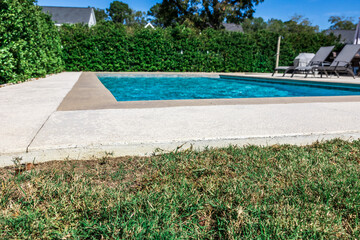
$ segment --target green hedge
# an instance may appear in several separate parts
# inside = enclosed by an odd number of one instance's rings
[[[34,5],[34,0],[0,0],[0,83],[23,81],[30,78],[43,76],[49,73],[55,73],[63,70],[63,62],[61,56],[61,42],[58,29],[51,20],[50,16],[42,13],[40,8]]]
[[[278,35],[270,32],[259,32],[252,34],[247,34],[213,30],[209,29],[202,32],[180,26],[174,28],[158,29],[131,28],[109,22],[105,22],[90,28],[81,25],[63,26],[61,32],[63,55],[66,70],[71,71],[158,71],[229,72],[239,71],[252,72],[267,72],[272,71],[275,64],[275,55]],[[320,33],[307,34],[301,33],[288,33],[282,41],[281,58],[281,64],[291,64],[295,56],[301,52],[316,52],[320,47],[339,43],[334,36],[326,36]]]
[[[183,72],[187,71],[198,72],[269,72],[274,68],[277,34],[266,31],[248,34],[220,31],[209,29],[201,32],[181,26],[166,29],[158,28],[156,30],[132,27],[128,27],[110,22],[103,22],[91,28],[83,25],[67,25],[57,29],[49,16],[41,12],[40,8],[34,4],[34,0],[0,0],[0,83],[23,81],[29,78],[44,76],[45,74],[59,72],[64,68],[69,71],[166,71]],[[320,33],[289,33],[283,37],[281,53],[281,65],[290,64],[295,56],[301,52],[316,52],[320,46],[338,44],[338,40],[333,36],[326,36]]]

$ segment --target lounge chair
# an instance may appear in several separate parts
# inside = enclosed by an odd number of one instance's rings
[[[284,71],[283,76],[283,78],[286,74],[287,73],[296,68],[295,64],[294,66],[280,66],[274,69],[274,71],[272,75],[273,77],[274,75],[277,71]]]
[[[328,72],[334,72],[339,78],[339,73],[342,72],[349,73],[355,80],[355,75],[352,68],[351,63],[351,62],[354,57],[360,50],[360,45],[352,45],[350,44],[345,46],[339,54],[331,64],[330,66],[323,66],[316,69],[321,72],[321,78],[322,76],[322,72],[324,72],[328,78]]]
[[[325,47],[321,47],[317,52],[312,60],[306,65],[308,66],[303,66],[297,67],[294,69],[291,77],[293,77],[295,73],[304,72],[306,73],[305,78],[307,77],[309,73],[312,73],[315,77],[315,70],[319,67],[324,65],[326,59],[330,54],[334,48],[334,46],[329,46]]]
[[[315,55],[314,57],[306,67],[313,66],[317,66],[323,63],[329,55],[333,49],[335,47],[333,46],[330,46],[326,47],[321,47]],[[280,66],[274,69],[272,76],[274,76],[275,72],[283,70],[284,72],[283,76],[287,75],[285,74],[292,71],[294,76],[294,74],[296,69],[299,68],[306,68],[304,67],[297,67],[297,66],[294,60],[294,66]]]
[[[275,68],[272,74],[273,77],[275,73],[279,71],[284,71],[283,76],[283,77],[288,73],[295,69],[298,64],[298,62],[296,62],[296,59],[294,59],[293,64],[293,66],[279,66]]]

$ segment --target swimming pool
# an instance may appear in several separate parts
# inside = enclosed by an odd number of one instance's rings
[[[212,77],[207,77],[176,75],[127,75],[105,74],[98,74],[98,78],[103,84],[113,95],[117,101],[138,101],[161,100],[209,99],[249,98],[299,97],[316,96],[339,96],[360,95],[360,85],[354,84],[326,83],[309,81],[283,80],[247,77],[232,77],[228,76]]]

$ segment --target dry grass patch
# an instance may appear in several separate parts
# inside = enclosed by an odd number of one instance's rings
[[[355,238],[360,234],[360,141],[349,142],[335,140],[303,147],[286,145],[267,147],[250,146],[243,148],[232,146],[220,149],[210,148],[200,152],[191,150],[178,151],[146,158],[135,157],[105,158],[97,160],[81,161],[50,162],[37,165],[33,169],[14,176],[14,168],[0,169],[0,238],[153,238],[203,238],[252,239],[257,237],[270,239]]]

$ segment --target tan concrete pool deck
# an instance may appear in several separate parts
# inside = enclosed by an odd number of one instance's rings
[[[0,166],[11,165],[13,157],[20,156],[26,161],[62,160],[66,158],[75,159],[86,159],[103,156],[107,152],[113,152],[115,156],[152,154],[155,149],[172,150],[183,144],[184,149],[192,144],[199,148],[207,146],[219,147],[234,144],[240,145],[253,144],[265,145],[281,143],[308,144],[315,141],[335,138],[352,139],[360,138],[360,96],[303,98],[192,100],[136,102],[119,103],[97,79],[93,73],[62,73],[39,80],[0,88],[0,123],[1,127],[0,142]],[[328,79],[312,78],[305,79],[297,77],[293,79],[305,81],[318,81],[360,84],[360,78],[342,77],[338,79],[334,77]],[[228,75],[270,77],[270,74],[251,74],[233,73]]]

